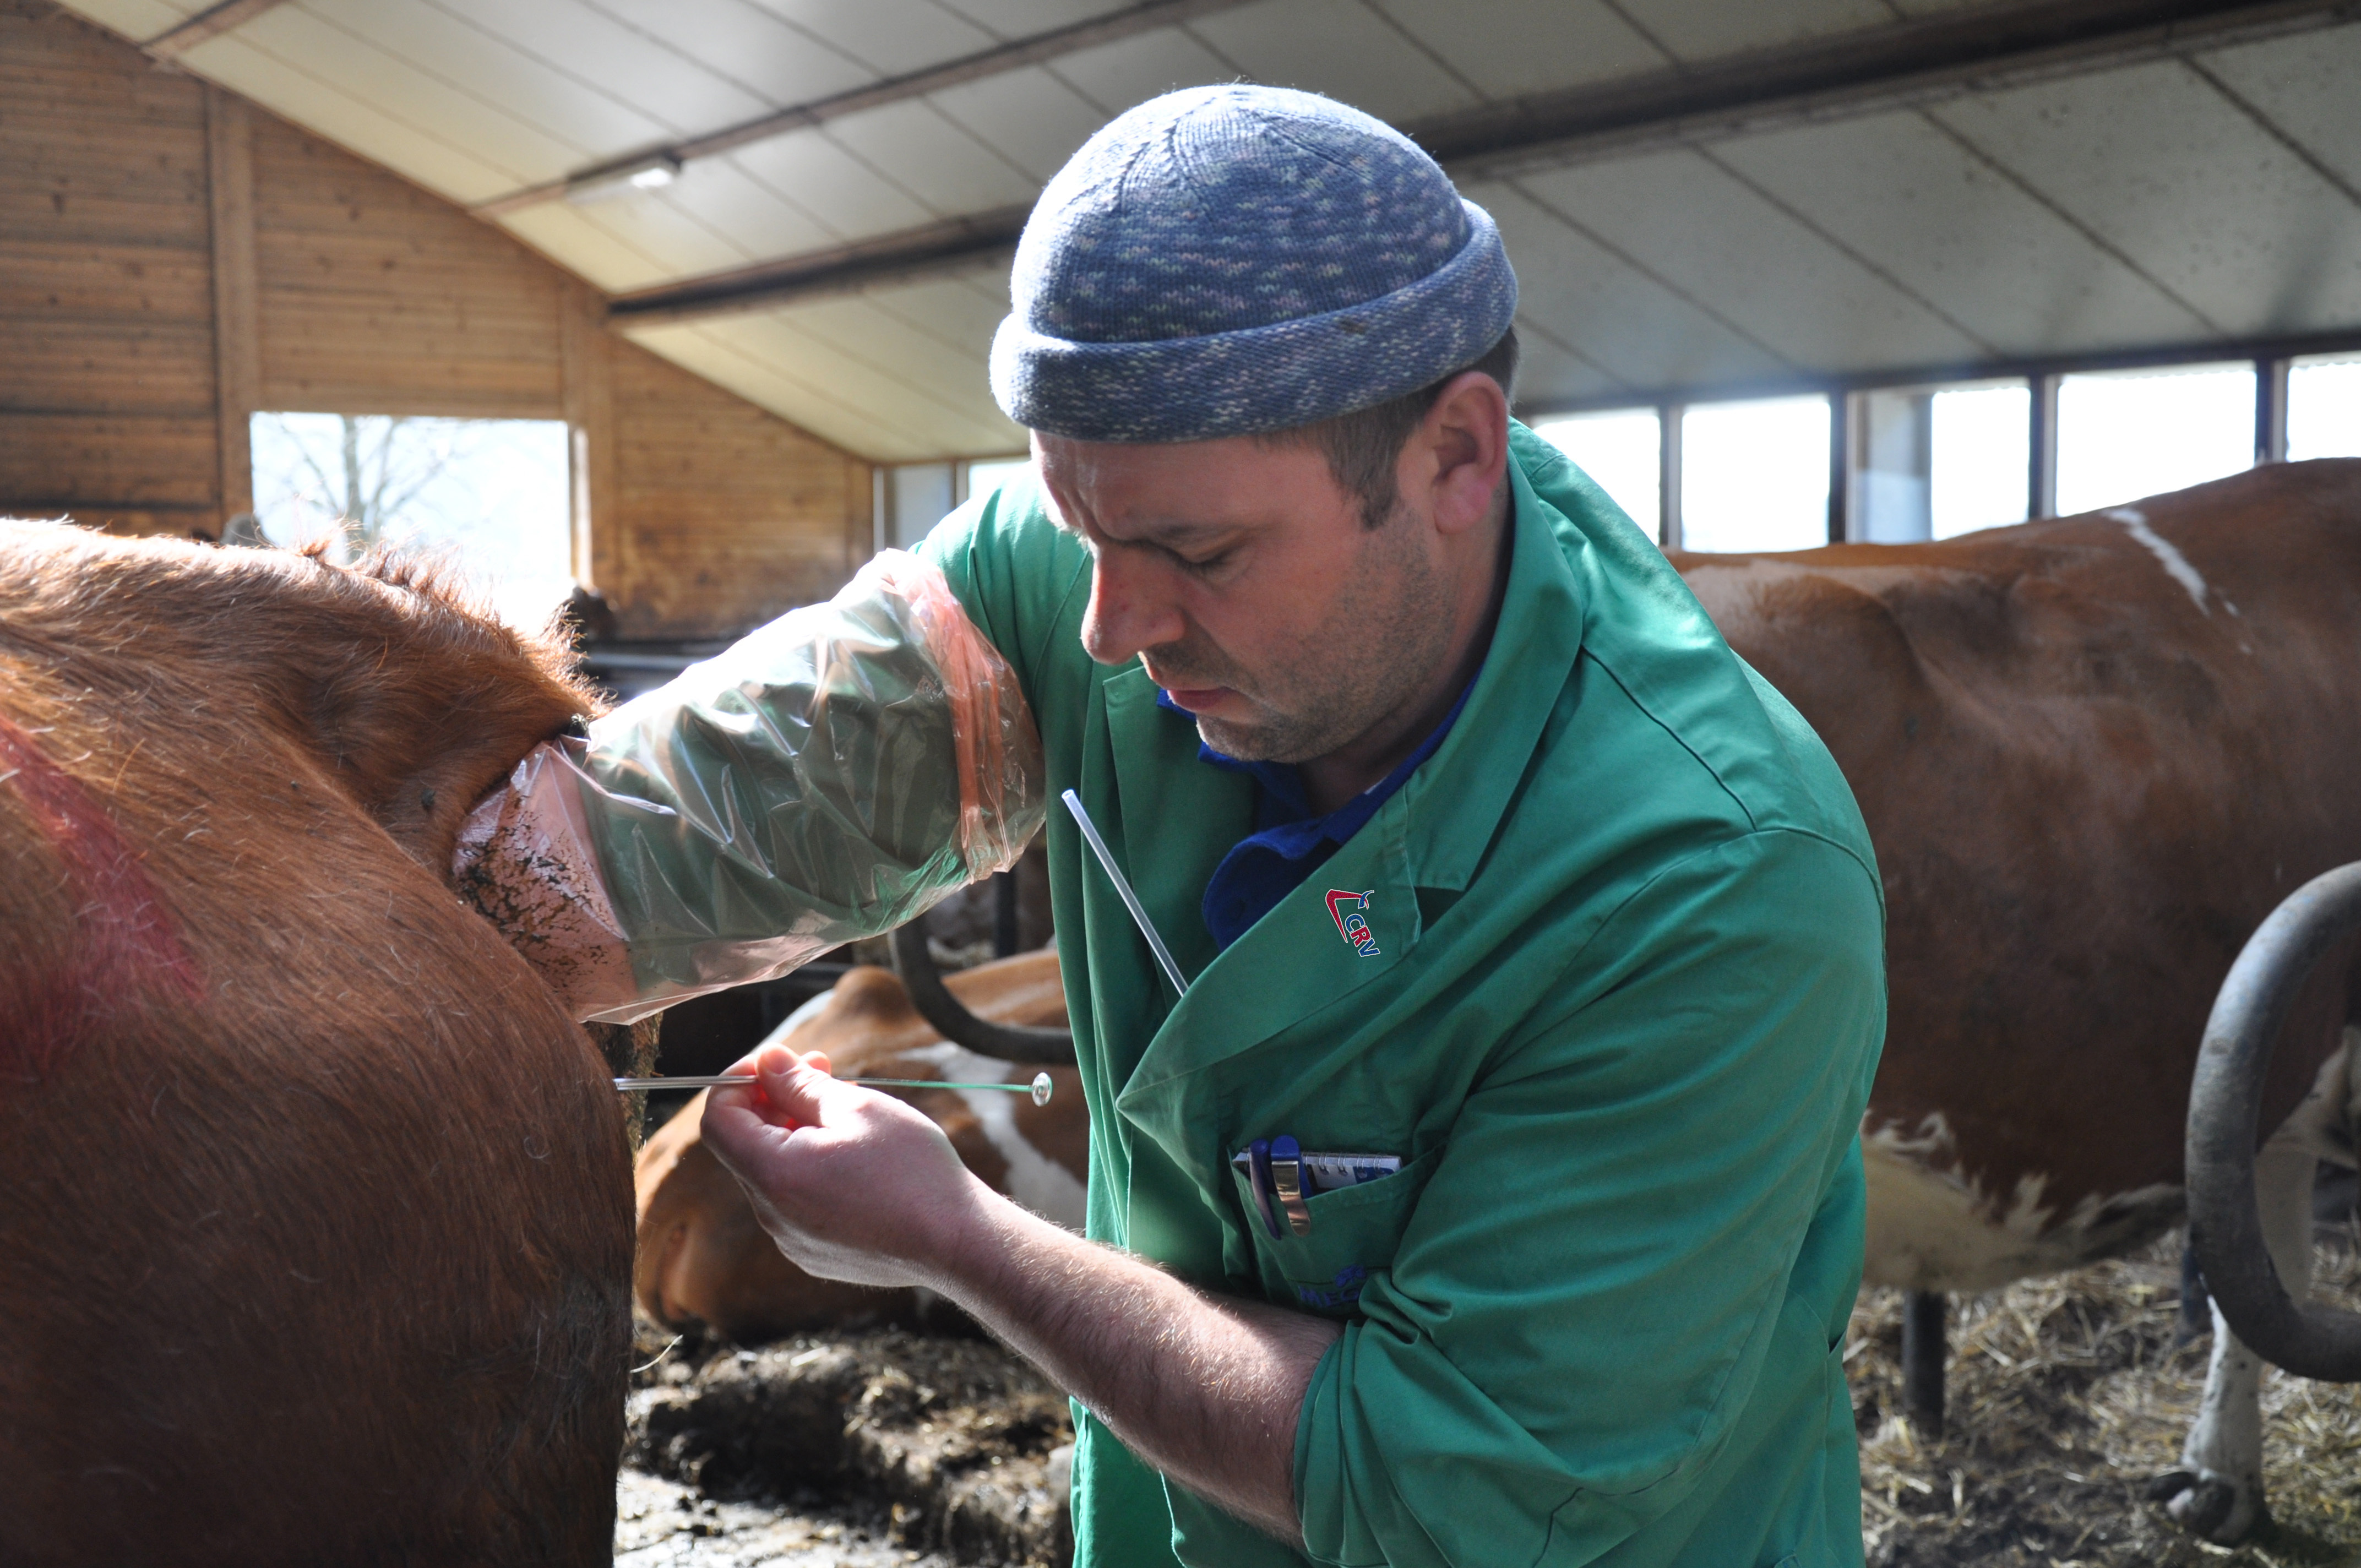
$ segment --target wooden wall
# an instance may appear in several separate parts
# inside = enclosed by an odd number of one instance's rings
[[[191,76],[164,72],[131,48],[36,0],[0,0],[0,515],[60,516],[127,532],[217,535],[226,518],[251,506],[246,418],[258,410],[567,420],[573,429],[577,575],[606,597],[626,638],[726,636],[834,589],[870,550],[869,466],[605,331],[598,295],[533,252],[438,198]]]

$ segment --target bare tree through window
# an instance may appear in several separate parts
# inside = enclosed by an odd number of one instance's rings
[[[511,620],[536,624],[571,588],[565,426],[559,422],[478,420],[337,413],[268,412],[256,414],[251,426],[257,519],[255,542],[291,547],[324,540],[330,559],[348,563],[379,545],[453,554]]]

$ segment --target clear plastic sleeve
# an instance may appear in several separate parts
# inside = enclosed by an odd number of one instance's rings
[[[588,739],[539,746],[468,817],[456,852],[456,883],[586,1021],[631,1022],[689,995],[774,977],[843,942],[891,931],[967,883],[1012,865],[1042,824],[1048,798],[1039,740],[1012,670],[968,619],[939,568],[900,551],[881,552],[831,602],[794,611],[590,725]]]

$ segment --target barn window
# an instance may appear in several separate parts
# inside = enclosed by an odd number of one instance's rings
[[[1815,547],[1828,543],[1830,409],[1826,396],[1690,405],[1682,414],[1681,543],[1689,550],[1711,552],[1785,551]]]
[[[1935,540],[2026,521],[2030,389],[2022,382],[1939,388],[1930,397],[1930,534]]]
[[[2288,460],[2294,461],[2331,457],[2361,457],[2361,355],[2310,356],[2294,360],[2289,370],[2287,424]]]
[[[903,465],[878,469],[874,547],[908,549],[924,539],[939,521],[973,495],[992,489],[1031,466],[1029,455]]]
[[[1001,459],[971,461],[963,465],[964,479],[961,500],[994,490],[1005,483],[1029,474],[1033,462],[1029,455]]]
[[[2149,495],[2176,490],[2247,469],[2254,463],[2256,376],[2251,362],[2069,375],[2060,378],[2057,397],[2057,511],[2063,516],[2124,504]]]
[[[1654,409],[1605,411],[1534,424],[1534,433],[1556,446],[1601,488],[1642,529],[1657,533],[1661,505],[1661,422]]]
[[[572,589],[566,426],[556,421],[477,420],[307,412],[262,412],[250,424],[256,513],[262,540],[285,547],[326,539],[332,559],[348,562],[375,545],[452,554],[503,618],[519,625],[538,626]]]

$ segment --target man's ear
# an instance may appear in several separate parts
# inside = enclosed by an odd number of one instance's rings
[[[1490,517],[1508,461],[1509,409],[1499,384],[1481,371],[1467,371],[1448,382],[1404,449],[1398,481],[1405,496],[1422,496],[1437,532],[1455,534],[1476,527]]]

